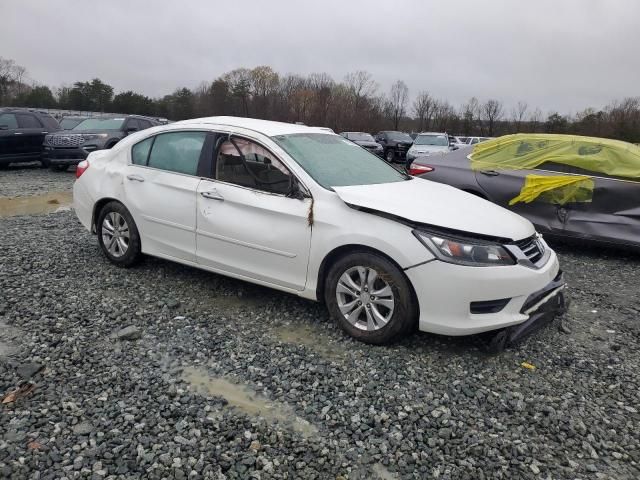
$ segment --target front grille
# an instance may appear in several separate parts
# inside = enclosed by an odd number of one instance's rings
[[[530,261],[535,264],[543,257],[544,253],[544,247],[542,243],[537,235],[532,235],[534,236],[515,242],[515,243],[520,249],[528,259]]]
[[[78,147],[85,142],[82,135],[52,135],[47,137],[47,145],[55,147]]]

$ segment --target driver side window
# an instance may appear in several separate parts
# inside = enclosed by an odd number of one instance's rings
[[[292,178],[288,170],[273,154],[257,143],[237,137],[221,141],[217,149],[216,168],[215,178],[221,181],[270,193],[285,194],[289,193]]]

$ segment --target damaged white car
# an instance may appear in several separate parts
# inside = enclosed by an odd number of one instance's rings
[[[564,310],[564,283],[555,253],[546,244],[529,221],[494,204],[448,186],[408,176],[353,143],[323,129],[284,123],[229,117],[212,117],[178,122],[132,134],[111,149],[93,153],[78,166],[74,188],[74,208],[82,224],[96,235],[106,257],[116,265],[127,267],[136,263],[144,253],[325,302],[330,312],[344,330],[357,339],[374,344],[385,344],[415,329],[445,335],[466,335],[495,330],[494,345],[501,349]]]

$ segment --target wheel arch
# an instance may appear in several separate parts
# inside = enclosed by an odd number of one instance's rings
[[[95,203],[93,209],[91,223],[91,232],[96,234],[97,230],[97,221],[100,212],[105,205],[111,202],[116,202],[122,204],[126,209],[126,207],[121,201],[116,198],[108,197],[104,197],[106,198],[102,198]]]
[[[351,253],[371,253],[382,257],[397,267],[400,272],[404,275],[411,289],[411,293],[418,306],[417,296],[412,283],[405,273],[403,268],[391,257],[387,254],[375,248],[360,244],[347,244],[336,247],[326,254],[321,263],[318,272],[316,287],[316,298],[319,303],[324,303],[325,285],[327,275],[331,266],[341,258]]]

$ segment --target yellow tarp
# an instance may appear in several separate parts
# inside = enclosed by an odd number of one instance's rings
[[[594,182],[590,177],[574,175],[562,176],[553,176],[527,175],[523,186],[519,195],[508,202],[510,206],[520,202],[529,203],[537,199],[547,202],[555,204],[563,205],[570,202],[591,202],[593,196]]]
[[[554,134],[514,134],[500,137],[476,144],[470,156],[472,170],[508,170],[533,169],[547,162],[574,166],[595,173],[601,173],[617,177],[640,180],[640,147],[626,142],[601,138]]]

